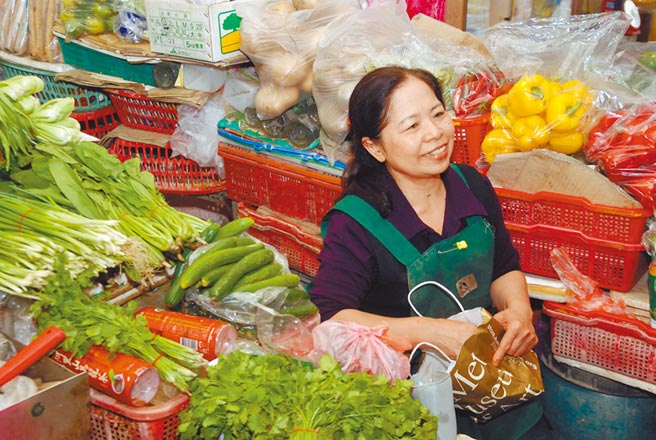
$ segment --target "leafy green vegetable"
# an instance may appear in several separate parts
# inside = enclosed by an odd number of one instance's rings
[[[321,359],[319,368],[303,365],[293,358],[279,354],[256,356],[236,351],[220,357],[216,366],[207,367],[207,378],[196,378],[191,385],[191,398],[189,407],[180,414],[181,424],[179,428],[182,440],[218,438],[222,433],[225,440],[270,439],[336,439],[372,440],[395,439],[435,439],[437,430],[437,418],[410,395],[411,381],[402,379],[392,384],[387,378],[363,373],[344,374],[336,361],[327,355]]]

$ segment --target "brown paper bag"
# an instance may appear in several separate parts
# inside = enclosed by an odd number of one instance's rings
[[[492,356],[499,344],[504,327],[492,318],[479,326],[475,332],[464,344],[451,373],[454,401],[456,409],[464,411],[475,423],[484,423],[501,414],[534,399],[544,391],[537,353],[531,350],[521,357],[506,355],[498,367],[494,367],[491,361]]]

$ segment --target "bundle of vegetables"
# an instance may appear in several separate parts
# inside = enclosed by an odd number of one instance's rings
[[[277,287],[288,288],[286,298],[280,309],[281,313],[291,314],[298,317],[303,317],[315,314],[318,308],[310,301],[306,291],[299,286],[300,280],[298,275],[284,272],[283,264],[275,260],[275,252],[244,233],[255,223],[251,217],[242,217],[234,220],[219,228],[209,244],[198,248],[189,254],[183,263],[179,263],[174,272],[173,280],[165,298],[166,306],[175,307],[183,298],[188,289],[195,286],[199,293],[209,296],[213,301],[219,301],[234,292],[252,293],[268,287]]]
[[[582,121],[591,104],[591,97],[586,85],[577,79],[563,82],[548,79],[538,74],[522,76],[508,92],[497,97],[491,105],[491,124],[493,129],[486,134],[481,146],[481,150],[487,162],[492,163],[497,154],[532,150],[538,148],[545,148],[565,154],[573,154],[579,151],[583,145],[584,137]]]
[[[302,365],[293,358],[283,355],[269,355],[255,356],[236,351],[220,357],[217,365],[208,367],[206,378],[197,378],[192,382],[190,405],[180,414],[181,424],[179,428],[181,439],[296,439],[435,439],[437,430],[437,418],[410,395],[411,381],[399,380],[392,384],[386,377],[360,373],[344,374],[336,361],[327,355],[322,358],[318,369]]]
[[[65,268],[74,278],[83,274],[94,276],[127,260],[124,250],[129,244],[129,239],[114,228],[118,221],[89,219],[51,204],[18,197],[14,195],[0,192],[0,235],[3,245],[0,251],[0,290],[14,295],[31,297],[27,290],[41,288],[46,285],[46,280],[54,268],[56,255],[63,254],[67,257]]]
[[[183,246],[196,242],[199,232],[209,226],[207,222],[172,208],[157,189],[152,174],[140,171],[139,157],[123,162],[96,143],[80,140],[79,122],[70,117],[74,105],[73,98],[54,99],[41,105],[33,94],[43,89],[43,82],[37,77],[18,76],[0,83],[0,142],[9,176],[26,194],[45,199],[92,219],[119,220],[115,228],[128,236],[138,238],[147,253],[147,258],[132,259],[135,263],[145,261],[143,267],[131,266],[130,277],[140,279],[152,269],[165,264],[166,253],[179,254]]]
[[[508,92],[512,84],[506,80],[502,72],[497,68],[488,69],[482,68],[479,70],[473,70],[464,74],[457,82],[453,95],[453,109],[456,117],[473,117],[489,113],[492,104],[497,97]]]
[[[93,345],[100,345],[112,352],[122,352],[142,359],[156,367],[162,379],[185,391],[189,388],[188,382],[196,376],[196,370],[207,363],[201,354],[174,341],[153,334],[148,328],[146,318],[134,315],[137,303],[130,303],[124,308],[85,294],[83,289],[91,284],[90,277],[82,276],[74,280],[65,269],[66,259],[63,254],[57,257],[53,273],[47,280],[47,284],[41,290],[33,292],[38,299],[30,306],[30,311],[37,321],[40,332],[52,324],[60,328],[68,335],[61,347],[66,351],[70,351],[74,357],[84,356]]]

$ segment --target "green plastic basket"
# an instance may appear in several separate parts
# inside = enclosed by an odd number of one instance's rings
[[[44,83],[44,89],[36,95],[42,103],[58,98],[73,97],[75,101],[75,111],[88,112],[101,109],[111,104],[109,97],[97,89],[84,87],[77,84],[61,81],[55,79],[56,72],[52,72],[14,64],[0,59],[6,78],[18,76],[35,76],[41,78]]]
[[[125,80],[141,83],[152,86],[156,86],[153,75],[153,72],[155,64],[150,63],[132,64],[123,58],[111,55],[74,42],[66,42],[64,38],[58,37],[64,60],[65,63],[80,69],[121,78]]]

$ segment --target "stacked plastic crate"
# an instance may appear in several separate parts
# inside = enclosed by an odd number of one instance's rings
[[[238,204],[237,215],[242,216],[251,216],[256,222],[250,230],[251,234],[262,241],[274,246],[287,257],[290,268],[310,277],[315,276],[319,265],[317,258],[322,242],[319,229],[320,222],[325,213],[331,208],[341,191],[340,178],[336,175],[314,169],[284,158],[242,146],[225,143],[219,143],[219,154],[223,157],[226,174],[226,189],[228,197]]]
[[[217,167],[200,167],[197,162],[179,155],[172,157],[172,151],[168,142],[163,147],[159,145],[116,137],[110,143],[109,150],[123,161],[138,156],[141,162],[141,169],[148,171],[154,176],[156,185],[163,193],[172,194],[209,194],[219,192],[224,189],[224,183],[221,179]],[[156,133],[170,137],[174,132],[178,123],[177,105],[152,99],[145,95],[122,89],[107,89],[106,91],[118,114],[118,118],[121,124],[132,129]]]

